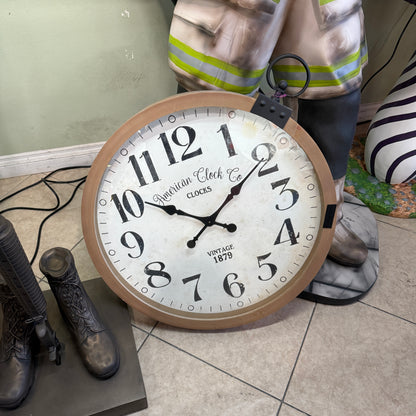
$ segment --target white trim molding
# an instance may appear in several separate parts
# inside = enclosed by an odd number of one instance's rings
[[[0,179],[32,174],[49,172],[63,167],[80,166],[86,166],[91,165],[100,150],[105,142],[97,142],[99,143],[86,144],[52,149],[29,152],[3,156],[0,156]]]
[[[93,161],[105,142],[97,142],[99,143],[86,144],[60,148],[36,151],[4,156],[0,156],[0,179],[12,177],[32,174],[49,172],[63,167],[91,165]],[[358,118],[358,122],[371,120],[375,114],[381,103],[369,103],[367,104],[361,104]]]

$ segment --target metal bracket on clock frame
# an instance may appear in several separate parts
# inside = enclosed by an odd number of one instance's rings
[[[259,94],[250,112],[265,118],[281,128],[285,126],[292,113],[291,109],[281,104],[277,101],[262,94]]]

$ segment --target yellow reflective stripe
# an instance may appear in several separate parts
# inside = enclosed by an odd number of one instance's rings
[[[170,35],[169,38],[169,42],[183,52],[187,54],[200,61],[205,62],[220,69],[242,78],[258,78],[262,76],[265,69],[266,68],[254,70],[245,70],[232,65],[211,56],[208,56],[193,49],[187,45]]]
[[[249,94],[257,88],[260,83],[260,81],[254,85],[246,87],[239,86],[228,83],[201,71],[184,62],[175,56],[173,53],[169,52],[169,59],[177,66],[186,72],[210,84],[227,91],[236,92],[242,94]]]
[[[319,0],[319,5],[322,6],[331,2],[335,0]]]
[[[325,80],[311,80],[308,87],[324,87],[339,86],[358,75],[361,69],[362,68],[356,68],[356,69],[345,75],[337,79]],[[306,82],[303,80],[287,80],[288,86],[291,87],[297,87],[302,88]]]
[[[341,68],[359,59],[362,50],[358,50],[358,51],[348,56],[336,64],[328,66],[323,66],[313,65],[309,66],[311,73],[332,73]],[[304,66],[298,65],[276,65],[275,68],[282,72],[305,72]],[[362,57],[361,60],[362,63]]]

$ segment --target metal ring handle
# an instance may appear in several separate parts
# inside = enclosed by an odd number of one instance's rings
[[[299,56],[294,54],[289,53],[285,54],[279,56],[272,61],[267,68],[266,77],[268,83],[271,88],[276,91],[282,88],[272,82],[271,76],[271,72],[274,65],[279,61],[283,59],[290,58],[297,60],[302,64],[305,69],[306,73],[306,78],[305,83],[302,89],[298,93],[293,95],[285,94],[290,97],[296,97],[300,95],[305,92],[309,85],[311,76],[309,67],[305,61]],[[287,87],[287,82],[286,85]]]

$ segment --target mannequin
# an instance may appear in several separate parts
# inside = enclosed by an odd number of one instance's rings
[[[337,220],[334,239],[328,257],[343,265],[356,267],[364,264],[368,253],[365,244],[342,223],[343,190],[349,152],[354,136],[360,101],[361,72],[367,58],[361,0],[296,0],[177,0],[169,36],[169,65],[175,73],[179,85],[189,91],[205,89],[225,90],[253,96],[257,93],[261,79],[270,59],[286,53],[293,53],[303,58],[311,69],[311,81],[309,87],[298,99],[298,122],[314,139],[325,156],[332,173],[337,197]],[[288,82],[288,93],[292,94],[304,85],[304,68],[297,62],[289,60],[273,67],[276,80],[283,79]]]

